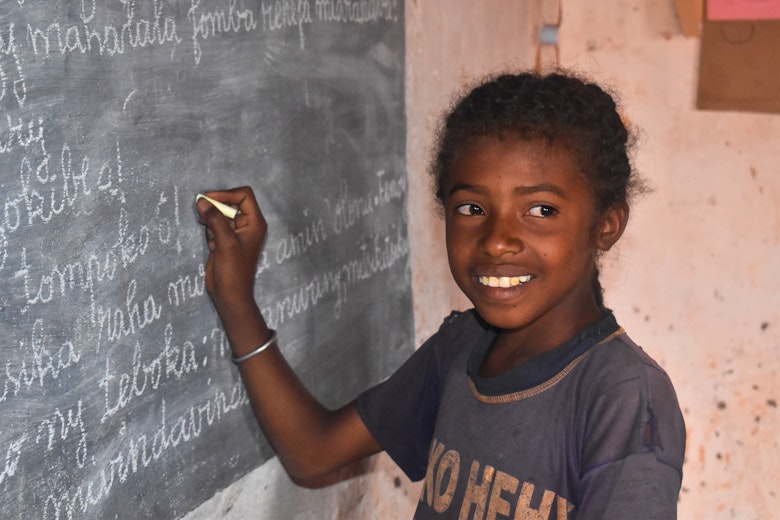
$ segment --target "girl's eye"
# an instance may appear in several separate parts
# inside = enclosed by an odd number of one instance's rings
[[[478,205],[471,203],[457,205],[456,209],[457,213],[468,216],[484,215],[484,211]]]
[[[552,216],[556,214],[557,210],[551,206],[545,205],[538,205],[531,208],[526,215],[543,218]]]

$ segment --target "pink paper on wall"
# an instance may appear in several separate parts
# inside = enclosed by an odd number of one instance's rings
[[[780,0],[707,0],[707,20],[749,20],[772,19],[780,19]]]

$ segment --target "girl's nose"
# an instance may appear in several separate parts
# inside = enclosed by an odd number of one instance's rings
[[[499,257],[508,254],[519,253],[523,248],[523,242],[520,235],[520,226],[514,216],[505,216],[495,215],[485,221],[484,232],[480,239],[480,246],[483,251],[490,256]]]

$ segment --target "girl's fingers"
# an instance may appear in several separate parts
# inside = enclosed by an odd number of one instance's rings
[[[206,226],[206,238],[210,252],[218,248],[226,241],[235,238],[234,224],[228,219],[215,207],[205,199],[202,199],[197,202],[197,208],[201,222]]]
[[[227,217],[207,199],[203,198],[198,199],[196,203],[201,222],[206,226],[206,238],[209,251],[221,255],[229,255],[231,262],[250,262],[258,257],[266,236],[267,224],[259,208],[252,189],[248,187],[243,187],[230,190],[206,192],[206,196],[218,202],[236,207],[240,210],[235,219],[231,219]],[[239,256],[244,260],[238,260]]]
[[[207,245],[210,252],[214,251],[216,247],[216,241],[214,233],[209,226],[204,226],[205,228]]]
[[[245,186],[229,190],[215,191],[206,192],[207,196],[224,203],[238,208],[240,212],[236,219],[242,216],[249,217],[249,220],[254,220],[262,216],[253,192],[251,188]]]

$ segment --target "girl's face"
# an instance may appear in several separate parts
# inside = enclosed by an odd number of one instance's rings
[[[516,338],[535,343],[537,348],[552,348],[602,317],[591,290],[597,250],[607,250],[619,237],[625,225],[628,209],[618,208],[597,216],[590,190],[573,154],[564,147],[548,145],[544,140],[525,140],[513,137],[503,139],[483,137],[476,140],[459,153],[445,186],[446,239],[450,267],[456,282],[472,302],[483,319],[500,329],[503,335],[517,333]]]

